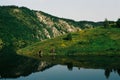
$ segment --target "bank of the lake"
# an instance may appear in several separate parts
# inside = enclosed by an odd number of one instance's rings
[[[39,53],[43,55],[54,55],[52,54],[61,55],[101,55],[112,56],[116,56],[120,55],[120,29],[118,28],[94,28],[90,29],[84,29],[86,30],[79,31],[75,33],[70,33],[66,35],[57,37],[57,38],[47,40],[40,42],[38,42],[32,45],[22,49],[18,50],[17,53],[23,55],[35,56],[39,54]]]

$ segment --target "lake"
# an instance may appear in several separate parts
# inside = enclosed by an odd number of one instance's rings
[[[1,56],[0,59],[0,80],[120,80],[120,59],[119,57],[115,57],[109,56],[111,57],[97,56],[57,56],[38,58],[40,57],[34,58],[32,58],[18,55],[14,55],[14,58],[13,56],[8,58],[8,56]]]

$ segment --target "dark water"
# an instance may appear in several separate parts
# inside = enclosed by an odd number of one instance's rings
[[[100,69],[89,69],[81,68],[80,70],[76,67],[74,67],[72,71],[70,71],[65,67],[67,66],[57,65],[53,67],[42,72],[39,72],[33,73],[28,76],[24,77],[22,76],[16,79],[10,78],[12,79],[4,79],[7,80],[107,80],[104,74],[104,70]],[[116,73],[115,72],[111,72],[110,77],[109,76],[108,80],[120,80],[120,76]]]
[[[94,56],[86,56],[86,57],[81,56],[67,57],[63,56],[47,57],[41,58],[37,57],[36,59],[34,58],[30,58],[18,55],[14,55],[10,56],[6,55],[7,56],[0,56],[0,80],[120,80],[120,57],[110,57],[98,56],[100,57]]]

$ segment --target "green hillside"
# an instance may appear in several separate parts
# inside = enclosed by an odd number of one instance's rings
[[[36,43],[23,49],[18,50],[18,54],[30,56],[38,56],[39,51],[42,51],[43,53],[43,55],[51,55],[51,52],[49,52],[53,49],[55,50],[55,54],[58,55],[120,55],[120,32],[119,28],[107,28],[109,29],[101,28],[95,28],[91,29],[87,29],[77,32],[72,33],[71,36],[72,37],[70,40],[68,35],[70,35],[70,34],[55,38],[56,39],[51,39]]]
[[[27,44],[31,44],[30,43],[38,40],[37,38],[33,38],[33,34],[37,33],[33,30],[35,26],[36,27],[41,25],[38,25],[41,23],[37,22],[37,20],[35,14],[36,13],[31,12],[29,9],[25,8],[19,8],[15,6],[10,6],[8,7],[0,7],[0,38],[4,43],[5,46],[12,45],[10,46],[14,46],[14,48],[20,48],[26,46]]]
[[[62,35],[69,32],[73,32],[78,30],[81,29],[76,26],[74,26],[68,21],[70,23],[68,23],[62,19],[55,17],[40,11],[34,11],[24,7],[10,6],[1,6],[0,9],[0,49],[4,48],[2,47],[6,47],[9,48],[6,46],[14,47],[12,48],[17,49],[22,48],[35,42],[44,40],[45,39],[52,38],[57,36]]]
[[[74,32],[78,31],[82,29],[96,27],[101,26],[104,24],[102,23],[98,23],[86,21],[87,22],[81,21],[83,22],[79,22],[72,20],[61,18],[56,17],[48,14],[41,11],[37,11],[31,10],[27,8],[23,7],[11,6],[0,6],[0,50],[8,48],[6,49],[10,48],[9,47],[15,50],[25,47],[35,42],[41,41],[47,39],[55,38],[55,37],[63,35],[70,32]],[[5,49],[4,51],[6,51]],[[8,49],[7,51],[9,51]]]

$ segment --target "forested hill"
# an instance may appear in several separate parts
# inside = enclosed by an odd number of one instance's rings
[[[104,24],[102,23],[98,23],[85,21],[77,22],[76,21],[67,19],[61,18],[56,17],[43,12],[39,11],[30,10],[30,9],[24,7],[10,6],[1,6],[0,9],[0,49],[4,48],[2,47],[11,46],[15,48],[15,49],[22,48],[26,46],[31,43],[43,40],[56,37],[70,32],[75,32],[85,28],[88,28],[101,26]]]

